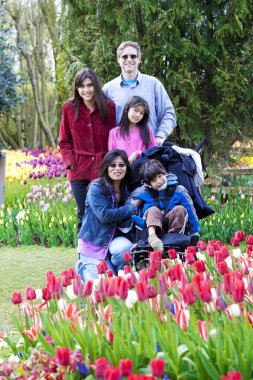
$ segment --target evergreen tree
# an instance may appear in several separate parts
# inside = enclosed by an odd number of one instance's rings
[[[120,73],[116,58],[116,48],[122,41],[131,40],[139,42],[142,50],[142,63],[139,71],[158,77],[164,85],[176,109],[178,125],[170,139],[183,146],[193,147],[204,134],[208,137],[208,150],[209,156],[220,158],[222,155],[226,156],[231,144],[238,139],[248,139],[253,137],[252,119],[253,111],[253,59],[253,41],[252,37],[253,13],[253,1],[241,0],[124,0],[98,1],[68,0],[69,12],[66,22],[69,58],[66,63],[72,76],[82,66],[91,66],[105,83]]]

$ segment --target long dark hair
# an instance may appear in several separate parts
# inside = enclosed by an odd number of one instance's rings
[[[140,134],[145,146],[149,146],[148,145],[150,141],[150,134],[148,126],[149,115],[150,113],[149,106],[146,100],[143,98],[139,96],[132,96],[127,102],[124,108],[120,123],[119,134],[124,138],[128,136],[129,134],[129,124],[128,113],[130,109],[141,105],[144,109],[144,115],[142,119],[137,125],[140,129]]]
[[[131,170],[127,155],[125,151],[123,150],[118,149],[114,149],[108,152],[107,152],[103,159],[101,164],[100,166],[98,180],[99,182],[103,183],[108,190],[113,190],[113,183],[111,179],[108,174],[108,169],[110,164],[118,157],[120,157],[126,165],[126,174],[124,178],[122,180],[120,184],[120,202],[124,202],[126,200],[127,192],[127,184],[130,179],[131,175]]]
[[[77,120],[79,115],[80,105],[83,101],[78,92],[78,88],[83,84],[83,82],[86,78],[90,78],[94,86],[94,97],[96,105],[102,121],[108,121],[108,116],[106,98],[102,91],[102,86],[100,80],[94,71],[88,68],[84,68],[79,71],[76,75],[73,84],[73,96],[72,100],[74,109],[76,110],[75,115],[75,120]]]

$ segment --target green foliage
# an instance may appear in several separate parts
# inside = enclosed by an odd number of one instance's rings
[[[65,66],[76,68],[77,63],[93,68],[105,83],[119,74],[119,70],[116,60],[116,48],[122,41],[131,40],[138,41],[142,49],[142,63],[139,70],[155,76],[161,80],[169,94],[176,109],[179,124],[172,137],[179,145],[192,146],[205,134],[208,138],[208,158],[216,151],[215,159],[220,160],[221,156],[227,156],[228,149],[236,139],[246,139],[252,137],[253,92],[252,88],[253,48],[251,27],[253,19],[253,3],[245,0],[233,1],[184,1],[157,1],[153,0],[111,1],[102,0],[98,2],[77,0],[73,1],[69,0],[69,10],[65,32],[69,35],[67,51],[69,56]]]

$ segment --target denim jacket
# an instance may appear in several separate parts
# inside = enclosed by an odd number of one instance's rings
[[[137,207],[130,203],[120,207],[118,207],[118,202],[115,193],[106,188],[103,184],[98,181],[94,181],[90,186],[87,194],[85,215],[82,222],[82,226],[78,235],[79,238],[82,238],[95,244],[102,247],[107,247],[116,229],[117,222],[119,222],[123,219],[125,219],[138,212]]]

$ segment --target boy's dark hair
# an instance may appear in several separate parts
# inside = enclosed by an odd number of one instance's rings
[[[161,163],[161,162],[155,159],[151,159],[151,160],[143,164],[140,169],[140,176],[144,182],[145,183],[149,185],[152,180],[159,174],[161,174],[166,175],[166,171],[164,167]]]

